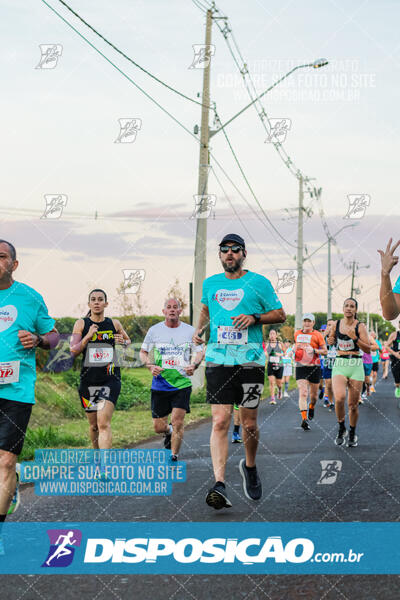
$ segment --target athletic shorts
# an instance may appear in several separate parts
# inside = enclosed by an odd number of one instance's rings
[[[217,404],[232,405],[236,404],[245,408],[256,409],[259,404],[264,387],[265,371],[265,366],[250,366],[236,365],[232,366],[216,365],[214,366],[206,366],[207,392],[207,402],[211,404]]]
[[[297,380],[306,380],[310,383],[319,384],[321,377],[321,369],[319,365],[308,366],[300,365],[296,365],[295,374]]]
[[[374,362],[372,365],[372,371],[377,372],[379,371],[379,362]]]
[[[347,378],[352,380],[364,382],[365,376],[363,364],[361,357],[352,357],[346,358],[338,356],[335,361],[332,371],[332,379],[337,375],[342,375]]]
[[[152,416],[154,419],[158,418],[162,418],[170,414],[173,408],[179,408],[184,410],[188,413],[190,413],[190,398],[192,387],[190,386],[186,388],[173,390],[169,391],[151,390],[151,404]]]
[[[326,366],[325,365],[322,369],[322,377],[324,380],[333,378],[332,377],[332,369],[331,369]]]
[[[365,376],[369,376],[371,374],[372,368],[372,364],[374,363],[363,363],[364,372]]]
[[[272,363],[268,363],[267,370],[267,375],[276,377],[278,379],[282,379],[284,367],[281,365],[276,368]]]
[[[33,404],[0,398],[0,449],[10,452],[18,456],[21,453],[29,420],[31,415]]]
[[[104,408],[106,401],[109,401],[116,405],[121,389],[121,381],[115,377],[111,377],[102,384],[97,383],[95,384],[81,380],[79,390],[79,394],[82,406],[85,412],[96,412]]]
[[[391,370],[396,384],[400,384],[400,360],[396,359],[392,359],[391,362]]]
[[[283,368],[283,372],[282,377],[291,376],[292,376],[292,370],[293,372],[292,365],[290,364],[284,364]]]

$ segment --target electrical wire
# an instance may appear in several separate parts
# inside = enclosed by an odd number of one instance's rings
[[[202,106],[207,106],[207,108],[212,108],[200,102],[190,97],[171,86],[154,75],[149,71],[132,59],[111,42],[91,25],[84,19],[73,9],[63,0],[58,0],[61,4],[77,18],[87,27],[107,44],[132,64],[154,80],[176,94],[185,99],[197,105]]]

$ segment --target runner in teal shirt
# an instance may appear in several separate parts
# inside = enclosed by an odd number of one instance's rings
[[[228,279],[224,273],[217,274],[206,279],[203,284],[203,293],[201,302],[208,307],[210,316],[210,336],[206,352],[206,361],[214,364],[235,365],[242,365],[248,363],[258,364],[264,366],[265,362],[265,357],[262,345],[262,324],[259,322],[241,331],[236,330],[233,326],[232,318],[242,314],[250,315],[266,313],[273,310],[283,308],[269,280],[259,274],[247,270],[244,275],[238,279]],[[238,344],[232,343],[237,338]]]

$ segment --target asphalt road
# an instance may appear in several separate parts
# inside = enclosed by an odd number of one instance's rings
[[[257,503],[248,501],[243,495],[238,465],[243,453],[242,444],[231,445],[227,474],[227,488],[233,507],[228,510],[215,511],[205,504],[205,493],[212,483],[209,449],[210,422],[187,431],[180,458],[187,461],[187,482],[174,485],[173,494],[169,497],[121,498],[36,497],[32,486],[22,491],[22,505],[10,521],[215,521],[398,521],[400,512],[400,485],[397,466],[400,458],[400,413],[393,392],[393,381],[389,375],[389,381],[378,381],[377,390],[361,408],[358,428],[359,444],[357,448],[337,447],[334,442],[337,427],[335,415],[318,404],[311,432],[301,430],[296,391],[292,391],[289,399],[279,401],[275,407],[263,402],[259,412],[260,440],[257,464],[263,484],[263,499]],[[290,599],[324,600],[360,598],[367,600],[400,598],[400,579],[396,576],[310,576],[245,576],[188,575],[74,576],[1,576],[2,599],[49,600],[61,588],[64,600],[76,597],[99,600],[114,598],[124,600],[137,595],[147,599],[201,600],[210,598],[251,600],[261,598],[273,600]],[[321,461],[341,461],[342,467],[334,484],[328,485],[317,484],[321,476]],[[155,447],[154,443],[142,447]]]

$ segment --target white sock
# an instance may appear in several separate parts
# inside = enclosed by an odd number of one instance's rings
[[[170,425],[169,423],[168,428],[166,433],[168,434],[172,434],[173,430],[173,428],[171,424]]]

